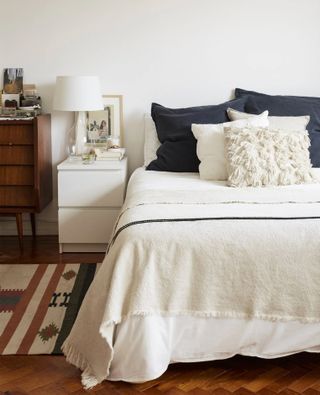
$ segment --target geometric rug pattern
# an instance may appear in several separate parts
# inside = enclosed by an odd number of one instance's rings
[[[61,354],[61,345],[69,333],[75,320],[83,299],[95,274],[97,265],[93,264],[30,264],[12,265],[2,264],[0,268],[0,354],[4,355],[43,354]]]

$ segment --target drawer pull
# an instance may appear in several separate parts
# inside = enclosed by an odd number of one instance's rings
[[[12,142],[9,142],[8,144],[10,147],[14,145]]]

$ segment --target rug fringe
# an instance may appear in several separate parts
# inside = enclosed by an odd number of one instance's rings
[[[103,379],[99,380],[92,372],[90,365],[85,357],[79,352],[70,344],[66,340],[61,348],[66,358],[67,362],[73,365],[82,370],[81,381],[82,384],[85,389],[91,389],[95,386],[103,381]]]

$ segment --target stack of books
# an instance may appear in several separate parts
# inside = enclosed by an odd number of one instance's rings
[[[125,154],[125,148],[114,148],[110,149],[100,148],[95,148],[96,160],[100,161],[111,160],[122,160]]]

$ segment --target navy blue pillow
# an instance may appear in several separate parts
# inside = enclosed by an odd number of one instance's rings
[[[245,111],[249,113],[258,114],[268,109],[270,116],[293,116],[310,115],[310,121],[308,125],[309,134],[311,141],[310,154],[311,162],[314,167],[320,167],[320,98],[314,97],[292,96],[287,96],[277,95],[273,96],[252,91],[236,88],[235,93],[236,98],[246,98]]]
[[[199,162],[196,153],[196,141],[191,130],[191,124],[194,123],[204,124],[229,122],[226,110],[231,107],[239,111],[244,111],[245,98],[241,98],[217,105],[212,105],[186,108],[172,109],[168,108],[156,103],[152,103],[151,114],[155,123],[159,141],[162,143],[157,152],[157,158],[147,166],[147,170],[179,172],[198,172]]]

